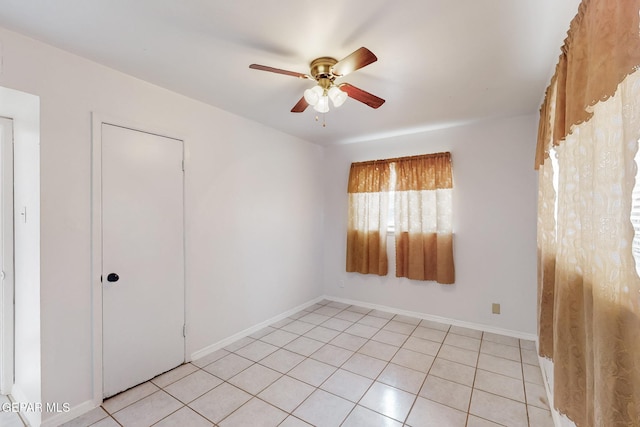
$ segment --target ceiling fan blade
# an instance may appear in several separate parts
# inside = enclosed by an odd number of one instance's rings
[[[286,70],[271,67],[257,64],[250,64],[249,68],[257,70],[266,71],[275,73],[282,74],[295,77],[307,79],[312,79],[311,77],[305,74]]]
[[[338,77],[346,75],[354,71],[364,67],[378,60],[377,57],[369,50],[365,47],[361,47],[346,57],[336,63],[332,68],[332,73]]]
[[[347,83],[343,83],[339,85],[340,89],[347,93],[348,96],[369,106],[375,109],[379,108],[381,105],[385,103],[385,100],[365,91]]]
[[[305,111],[309,104],[306,101],[303,96],[298,102],[292,109],[291,112],[298,113]]]

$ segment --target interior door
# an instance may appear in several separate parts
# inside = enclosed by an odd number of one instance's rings
[[[0,250],[0,394],[9,394],[13,385],[14,375],[14,282],[13,278],[14,264],[14,234],[13,193],[13,120],[8,118],[0,117]]]
[[[184,362],[184,234],[183,211],[183,141],[102,123],[102,224],[103,348],[103,395],[107,397],[141,383]]]

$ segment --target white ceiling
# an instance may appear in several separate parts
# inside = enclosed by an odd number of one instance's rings
[[[0,0],[0,25],[158,85],[310,141],[325,145],[352,142],[451,126],[475,120],[537,112],[571,20],[577,11],[580,0],[175,0]],[[340,59],[364,45],[377,55],[378,61],[341,79],[387,100],[377,111],[352,99],[325,115],[326,127],[315,121],[316,114],[311,107],[301,115],[289,112],[312,81],[247,68],[251,62],[308,74],[310,61],[322,55]]]

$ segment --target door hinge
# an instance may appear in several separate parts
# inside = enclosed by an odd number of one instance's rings
[[[185,323],[183,326],[183,337],[186,337],[187,335],[187,327]]]
[[[182,167],[182,170],[184,173],[185,169],[185,163],[183,159],[181,163]]]

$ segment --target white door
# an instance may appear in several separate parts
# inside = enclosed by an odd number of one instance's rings
[[[6,118],[0,117],[0,244],[0,394],[9,394],[13,385],[14,375],[14,285],[13,279],[14,261],[13,253],[14,248],[13,183],[13,120]]]
[[[107,397],[141,383],[184,362],[184,258],[183,187],[183,145],[182,141],[102,123],[102,226],[103,346],[103,396]]]

